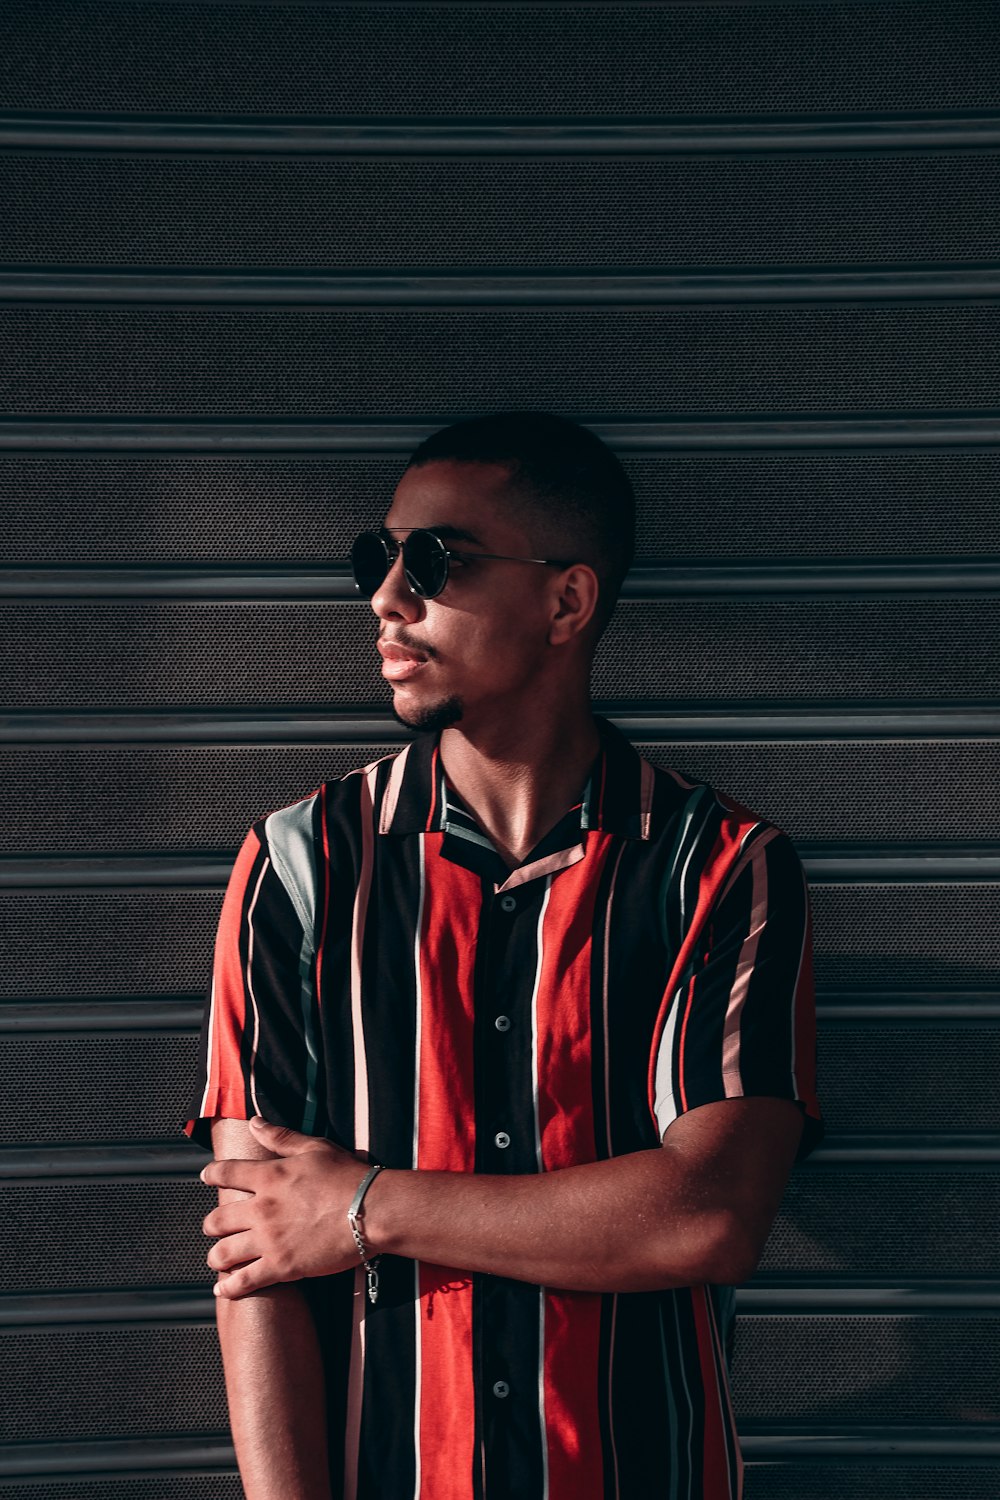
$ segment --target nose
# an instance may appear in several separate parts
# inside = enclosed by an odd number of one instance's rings
[[[379,618],[385,620],[395,619],[411,622],[422,619],[425,608],[424,601],[412,592],[406,580],[403,565],[402,553],[400,552],[370,601],[373,609]]]

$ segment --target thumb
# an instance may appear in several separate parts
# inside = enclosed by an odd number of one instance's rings
[[[270,1150],[280,1155],[300,1154],[322,1144],[321,1139],[270,1122],[259,1116],[253,1116],[249,1122],[251,1129],[258,1140]]]

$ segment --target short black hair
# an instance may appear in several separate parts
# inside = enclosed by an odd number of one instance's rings
[[[434,432],[420,443],[406,464],[407,469],[439,460],[493,463],[509,466],[511,500],[524,514],[534,540],[548,548],[546,555],[573,557],[594,567],[600,581],[600,595],[595,617],[599,634],[612,614],[623,581],[633,561],[635,544],[635,499],[632,484],[619,459],[596,433],[572,420],[543,410],[510,410],[460,420]]]

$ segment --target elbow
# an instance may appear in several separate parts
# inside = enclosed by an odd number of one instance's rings
[[[658,1287],[710,1284],[739,1285],[749,1280],[757,1268],[763,1249],[763,1242],[743,1216],[733,1210],[719,1210],[690,1219],[681,1230],[670,1235],[658,1248],[654,1276]]]
[[[764,1247],[762,1240],[743,1215],[731,1210],[714,1213],[711,1224],[706,1229],[703,1263],[704,1274],[699,1277],[700,1281],[722,1285],[739,1285],[749,1280],[757,1269]]]

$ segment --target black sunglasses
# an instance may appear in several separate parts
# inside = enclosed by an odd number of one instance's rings
[[[380,588],[401,550],[404,574],[411,592],[427,600],[440,594],[448,581],[450,560],[455,559],[461,563],[479,559],[518,561],[548,566],[569,567],[571,563],[561,560],[529,558],[449,549],[441,538],[432,531],[424,529],[411,530],[401,544],[387,530],[361,532],[351,547],[351,563],[355,584],[360,593],[370,598]]]

